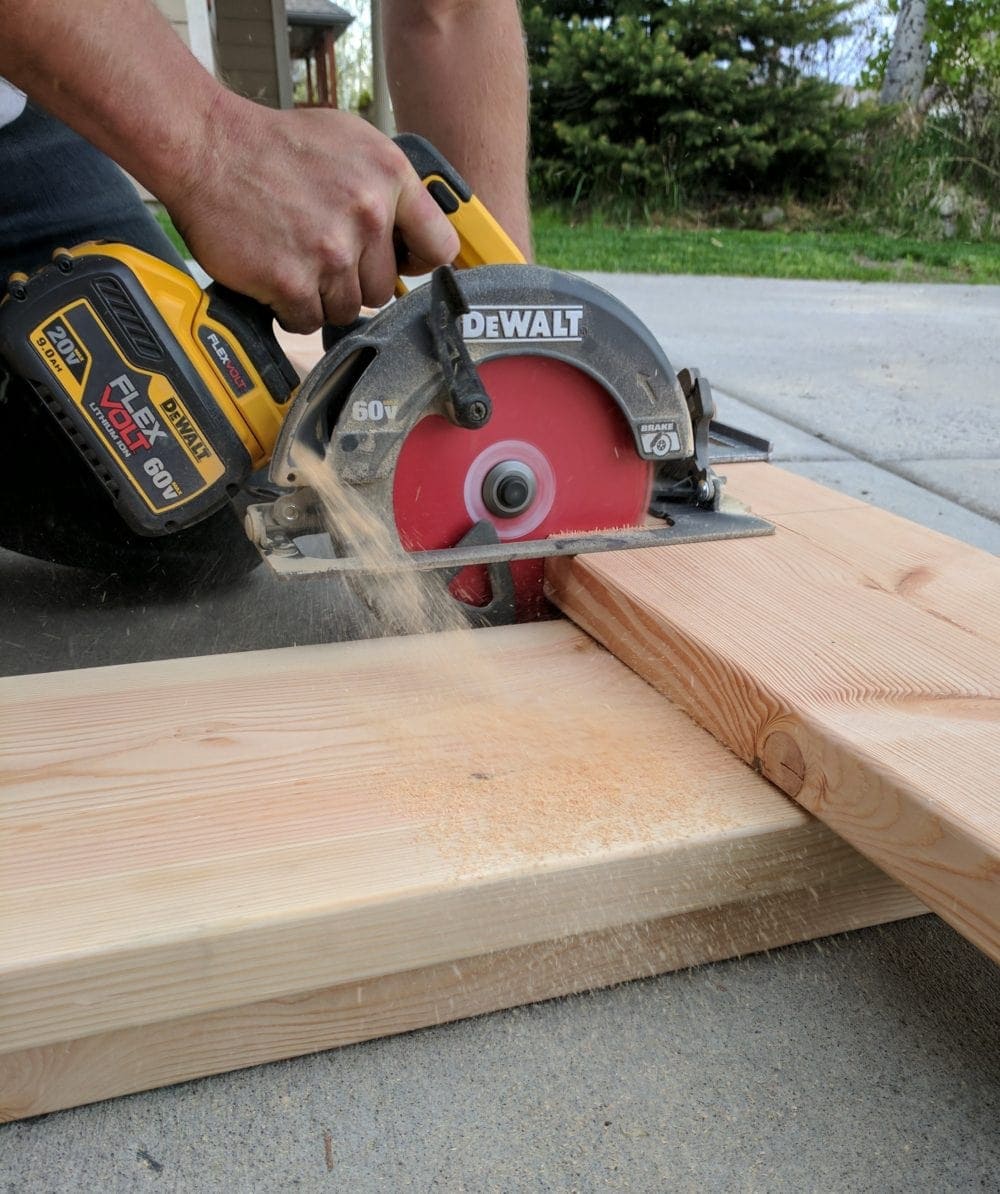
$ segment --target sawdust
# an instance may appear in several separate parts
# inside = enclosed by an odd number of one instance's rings
[[[299,466],[300,479],[314,490],[320,500],[326,529],[342,554],[356,556],[364,565],[356,583],[359,593],[377,621],[379,634],[423,634],[446,630],[457,630],[467,625],[461,611],[435,575],[409,570],[396,570],[393,565],[406,555],[393,529],[370,507],[357,487],[347,484],[320,456],[311,456]]]
[[[357,557],[363,566],[354,579],[354,587],[370,613],[369,637],[393,635],[422,635],[421,651],[439,692],[466,691],[471,702],[485,699],[496,679],[461,608],[437,574],[396,567],[406,554],[395,532],[366,501],[359,489],[345,482],[317,455],[300,467],[301,480],[310,485],[319,497],[327,530],[340,552]]]
[[[438,576],[390,567],[404,553],[392,528],[386,526],[355,487],[345,484],[318,457],[299,471],[320,497],[328,530],[342,549],[359,557],[367,566],[359,589],[373,616],[372,634],[420,635],[418,668],[434,678],[431,686],[400,675],[415,703],[385,729],[399,758],[388,798],[400,819],[420,828],[464,877],[521,862],[540,864],[593,850],[634,849],[660,841],[666,829],[681,836],[705,829],[704,805],[691,799],[691,782],[671,752],[668,731],[658,717],[663,699],[588,639],[576,639],[545,659],[524,650],[518,660],[506,660],[484,631],[473,631]],[[636,730],[636,715],[654,732]]]
[[[619,850],[628,854],[708,832],[721,832],[737,823],[718,796],[729,776],[690,769],[698,754],[690,740],[677,749],[671,716],[662,716],[662,699],[598,646],[582,639],[568,641],[557,654],[539,658],[526,646],[517,660],[481,648],[478,666],[485,670],[405,716],[393,730],[401,756],[411,762],[394,770],[394,784],[387,797],[400,820],[418,825],[462,878],[510,871],[512,866],[542,866]],[[484,645],[490,632],[474,632],[472,638]]]

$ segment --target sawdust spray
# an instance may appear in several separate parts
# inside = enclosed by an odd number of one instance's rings
[[[356,591],[371,613],[373,619],[372,632],[378,635],[404,635],[465,630],[468,638],[465,649],[473,650],[472,635],[460,606],[451,596],[438,575],[405,568],[406,554],[392,528],[371,508],[358,488],[344,482],[325,460],[315,454],[299,468],[300,479],[309,484],[319,498],[325,526],[340,553],[357,558],[362,566],[354,581]]]

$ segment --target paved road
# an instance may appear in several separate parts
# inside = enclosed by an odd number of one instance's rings
[[[0,1129],[0,1176],[12,1193],[62,1191],[425,1190],[957,1191],[1000,1190],[1000,972],[934,917],[816,943],[97,1105]],[[1000,288],[873,286],[732,279],[600,277],[655,329],[675,365],[696,364],[715,382],[724,418],[770,436],[784,465],[987,549],[1000,552]],[[259,572],[236,589],[179,597],[123,590],[89,577],[0,555],[5,610],[3,670],[11,672],[319,640],[342,632],[323,589],[290,597]],[[142,609],[146,635],[125,643],[110,629],[112,611]],[[331,1135],[333,1168],[326,1165],[324,1134]]]

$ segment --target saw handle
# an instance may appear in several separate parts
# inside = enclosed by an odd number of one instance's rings
[[[452,224],[460,238],[460,249],[454,263],[459,268],[471,268],[488,264],[525,264],[524,256],[454,167],[425,138],[409,133],[397,135],[395,142],[404,152],[429,193]]]
[[[459,234],[460,248],[455,264],[459,269],[487,264],[524,264],[524,257],[459,173],[428,140],[415,134],[405,133],[395,138],[431,196]],[[273,330],[274,315],[271,309],[216,282],[208,287],[209,302],[208,313],[231,330],[244,348],[277,402],[284,403],[298,385],[298,375],[279,345]],[[406,293],[406,286],[397,278],[397,296]]]

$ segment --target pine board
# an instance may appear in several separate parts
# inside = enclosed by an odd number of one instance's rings
[[[918,913],[920,904],[741,762],[570,623],[560,622],[459,635],[426,636],[85,670],[0,680],[0,902],[0,1112],[12,1118],[704,961]]]
[[[552,561],[548,576],[552,596],[565,612],[734,751],[912,891],[994,959],[1000,956],[1000,560],[766,464],[728,466],[729,490],[778,526],[774,537]]]

